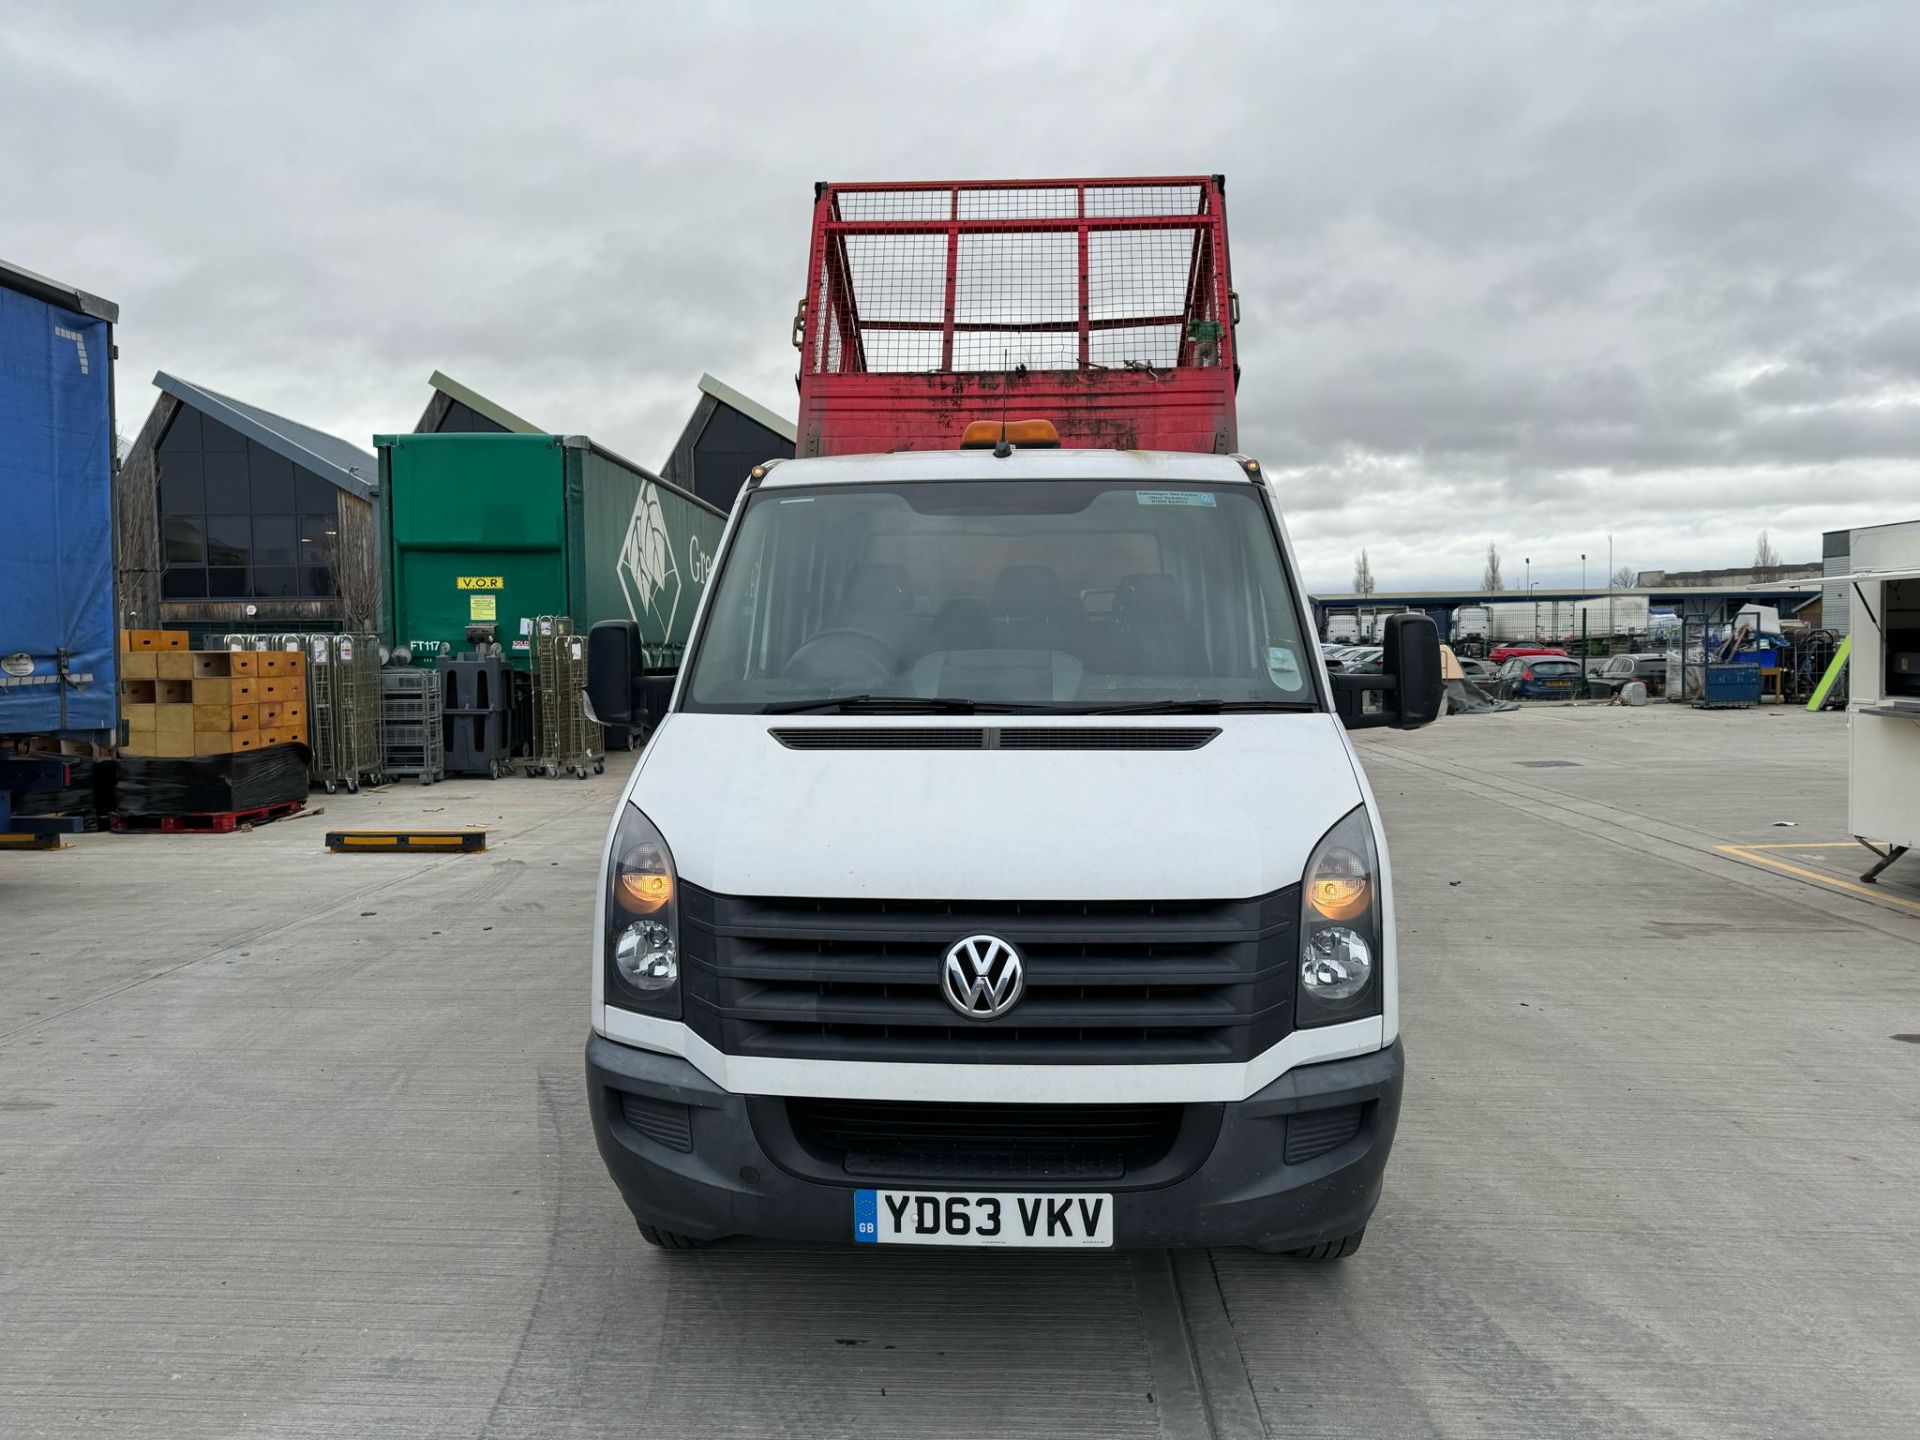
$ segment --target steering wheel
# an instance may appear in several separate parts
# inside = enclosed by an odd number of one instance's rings
[[[782,671],[782,678],[818,681],[824,683],[863,683],[895,674],[898,658],[893,648],[872,632],[850,627],[836,627],[820,631],[793,652]]]

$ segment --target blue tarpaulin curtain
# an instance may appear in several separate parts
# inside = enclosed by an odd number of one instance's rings
[[[113,604],[112,459],[109,324],[0,286],[0,734],[74,734],[112,730],[116,722],[117,648]],[[59,681],[61,652],[70,676],[91,676],[84,684]],[[10,674],[31,665],[31,675]]]

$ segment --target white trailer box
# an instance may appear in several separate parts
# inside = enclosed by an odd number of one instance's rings
[[[1576,604],[1570,634],[1577,639],[1583,634],[1595,638],[1643,633],[1649,629],[1649,601],[1645,595],[1619,595],[1593,598]]]
[[[1920,521],[1853,530],[1850,554],[1854,576],[1850,615],[1852,648],[1849,662],[1850,828],[1855,836],[1899,852],[1920,844]]]
[[[1487,606],[1463,606],[1453,610],[1451,616],[1450,639],[1455,642],[1478,640],[1484,641],[1488,638],[1490,618]]]

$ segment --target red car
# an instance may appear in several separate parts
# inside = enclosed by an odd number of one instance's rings
[[[1522,644],[1504,644],[1495,647],[1488,656],[1489,662],[1498,665],[1509,659],[1515,657],[1542,656],[1568,658],[1568,652],[1561,648]]]

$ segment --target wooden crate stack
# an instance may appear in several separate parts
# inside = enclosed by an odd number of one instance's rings
[[[236,753],[284,744],[307,744],[306,655],[297,651],[191,651],[184,631],[127,631],[123,633],[121,701],[129,739],[120,752],[131,756],[179,757]]]

